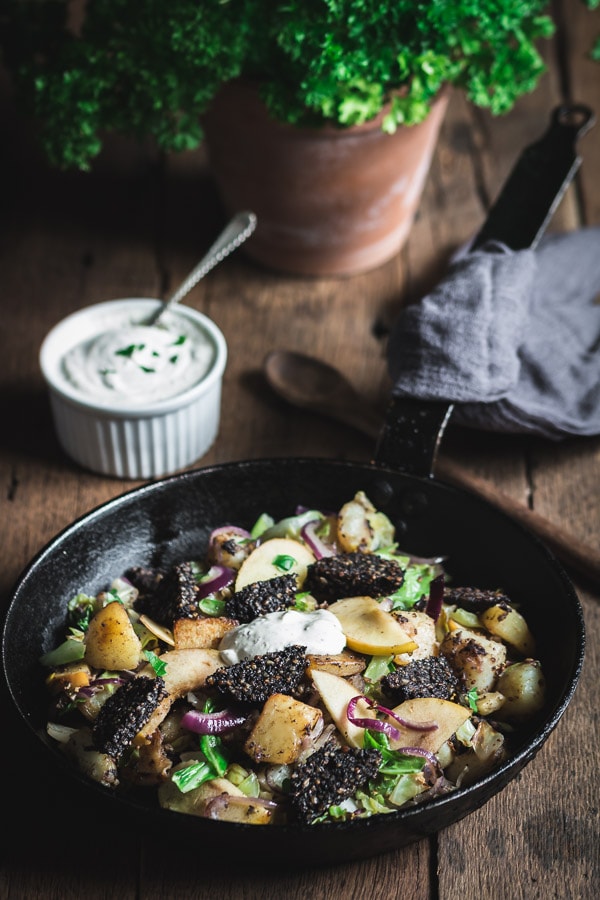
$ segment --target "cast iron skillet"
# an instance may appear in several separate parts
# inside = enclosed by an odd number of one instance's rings
[[[231,859],[243,864],[314,866],[360,859],[389,851],[441,830],[480,807],[504,787],[534,758],[562,717],[577,687],[583,662],[585,638],[583,615],[575,590],[558,561],[538,539],[513,520],[475,496],[432,479],[433,457],[448,412],[405,416],[396,427],[397,402],[393,403],[372,464],[313,459],[272,459],[239,462],[197,469],[135,489],[97,508],[70,525],[41,550],[18,579],[5,619],[2,640],[2,657],[7,685],[34,756],[35,777],[55,781],[66,813],[93,827],[104,821],[120,828],[143,829],[174,848],[184,842],[209,860],[210,854],[231,847]],[[64,639],[65,601],[81,590],[95,594],[133,564],[160,566],[203,555],[211,529],[226,523],[250,527],[263,510],[278,518],[290,514],[297,505],[336,510],[360,489],[393,520],[401,548],[421,556],[445,555],[453,583],[503,589],[519,605],[534,631],[548,684],[546,709],[522,729],[506,763],[475,784],[424,804],[356,822],[311,826],[249,826],[208,820],[159,809],[153,796],[144,799],[106,790],[78,773],[45,735],[46,697],[39,657]],[[548,134],[563,134],[556,112]],[[410,419],[419,422],[418,433],[403,428]],[[568,125],[572,169],[572,138],[581,131]],[[403,446],[402,472],[394,453]],[[563,165],[560,184],[566,179]]]

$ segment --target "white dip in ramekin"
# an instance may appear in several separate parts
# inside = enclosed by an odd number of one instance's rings
[[[60,443],[69,456],[84,467],[106,475],[132,479],[153,478],[174,472],[198,460],[212,445],[219,427],[222,378],[227,358],[226,340],[212,320],[190,307],[178,305],[166,311],[157,326],[145,324],[161,302],[150,298],[127,298],[96,304],[66,317],[49,332],[40,350],[40,367],[49,389],[55,425]]]

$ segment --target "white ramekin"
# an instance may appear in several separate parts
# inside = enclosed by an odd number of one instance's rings
[[[54,326],[42,343],[39,360],[42,373],[49,390],[52,413],[58,440],[68,456],[85,468],[100,474],[127,479],[149,479],[171,474],[199,460],[212,445],[217,435],[220,421],[222,379],[227,359],[227,345],[222,332],[209,318],[188,306],[177,305],[177,315],[185,317],[203,330],[214,350],[212,362],[207,372],[197,384],[167,400],[132,403],[126,406],[88,400],[64,376],[61,361],[66,353],[81,342],[96,335],[109,315],[115,326],[134,314],[142,321],[158,308],[160,301],[148,298],[124,298],[97,304],[73,313]]]

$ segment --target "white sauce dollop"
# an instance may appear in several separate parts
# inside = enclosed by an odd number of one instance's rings
[[[141,400],[147,403],[168,399],[181,393],[197,384],[209,371],[215,354],[215,349],[208,335],[198,326],[184,317],[165,316],[165,322],[155,326],[123,322],[119,327],[108,328],[97,335],[78,344],[65,355],[62,361],[62,371],[68,382],[89,399],[112,402],[137,402]]]
[[[317,610],[313,612],[301,612],[295,609],[265,614],[248,623],[237,626],[224,635],[218,648],[226,665],[232,665],[246,659],[283,649],[293,645],[305,645],[307,654],[339,654],[345,648],[346,640],[340,623],[336,616],[327,610]]]

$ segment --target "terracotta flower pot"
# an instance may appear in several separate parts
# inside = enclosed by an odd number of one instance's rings
[[[404,244],[415,215],[448,101],[445,91],[436,101],[428,118],[419,125],[399,128],[392,136],[381,131],[381,116],[368,123],[346,129],[332,128],[302,128],[276,122],[269,116],[254,87],[237,81],[224,87],[203,120],[211,171],[226,210],[230,215],[242,209],[252,209],[258,217],[257,230],[244,248],[247,255],[272,269],[305,276],[350,275],[376,267],[391,258]]]

